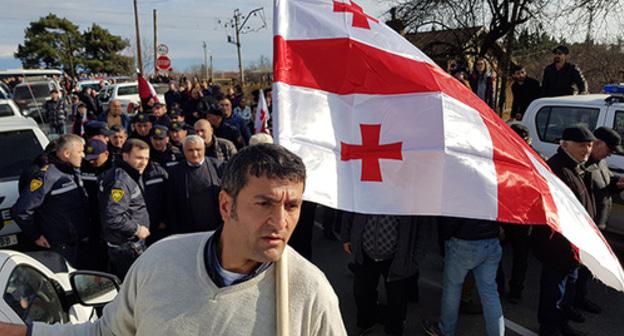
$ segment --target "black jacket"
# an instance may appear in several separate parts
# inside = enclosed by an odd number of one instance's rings
[[[80,171],[54,157],[50,157],[50,164],[41,168],[39,172],[35,174],[21,193],[11,210],[12,216],[25,235],[34,241],[43,235],[52,246],[63,244],[75,245],[79,241],[88,237],[88,204],[87,195],[80,177]],[[35,213],[40,221],[34,222]]]
[[[118,245],[131,241],[136,240],[136,234],[140,225],[149,228],[150,220],[144,197],[144,189],[141,177],[138,171],[131,167],[123,160],[114,168],[105,172],[101,177],[99,181],[99,191],[98,198],[100,207],[101,221],[103,229],[103,237],[107,242]]]
[[[578,259],[575,250],[571,244],[564,236],[545,225],[534,226],[532,234],[532,239],[536,256],[539,259],[546,265],[556,268],[563,272],[567,272],[578,265]],[[560,147],[555,155],[552,156],[547,162],[554,174],[558,177],[568,186],[588,212],[589,216],[593,218],[595,215],[595,206],[593,194],[587,187],[585,181],[589,174],[586,173],[582,166],[573,159]]]
[[[147,208],[150,218],[150,227],[152,228],[156,225],[166,222],[166,187],[169,176],[167,172],[160,164],[150,161],[142,176],[143,183],[145,192],[144,196]]]
[[[218,199],[221,183],[219,161],[207,157],[200,166],[192,167],[185,161],[171,168],[169,172],[169,178],[167,192],[167,202],[168,208],[167,213],[173,233],[184,233],[215,230],[222,222],[219,211]]]
[[[500,223],[495,221],[490,221],[478,219],[459,218],[451,217],[438,217],[439,232],[441,240],[447,240],[453,237],[458,239],[467,240],[477,240],[497,238],[500,232]]]
[[[523,84],[513,83],[511,87],[512,92],[513,96],[513,100],[511,114],[512,118],[517,114],[525,115],[524,114],[532,101],[540,97],[540,83],[535,79],[528,77],[526,77]]]
[[[550,97],[570,95],[574,94],[575,91],[573,85],[577,85],[578,93],[585,93],[587,90],[587,82],[579,69],[573,64],[565,63],[561,70],[557,70],[554,64],[550,64],[545,68],[543,76],[541,92],[541,97]]]
[[[596,207],[596,214],[593,221],[601,228],[605,227],[608,221],[609,215],[611,211],[613,202],[612,197],[623,191],[615,186],[619,178],[613,175],[609,168],[606,160],[602,160],[597,162],[591,160],[586,163],[586,170],[590,177],[591,178],[585,180],[590,183],[589,189],[593,191]]]
[[[167,169],[171,167],[180,163],[183,159],[183,155],[181,151],[176,147],[168,143],[166,150],[161,152],[151,148],[150,153],[150,161],[156,162],[161,166]]]
[[[64,102],[61,98],[56,102],[50,99],[51,100],[46,101],[43,106],[44,112],[47,122],[51,125],[60,125],[65,124],[67,113]]]
[[[205,152],[205,156],[214,158],[218,160],[226,162],[234,156],[237,152],[236,146],[230,141],[226,139],[220,138],[213,135],[211,145],[206,145]]]
[[[239,130],[236,128],[222,121],[221,125],[214,130],[214,134],[218,137],[226,139],[230,141],[235,145],[237,150],[239,150],[245,146],[244,140]]]
[[[98,198],[98,187],[99,189],[98,181],[99,177],[106,171],[112,168],[112,163],[110,155],[109,158],[105,164],[100,167],[94,167],[88,162],[83,160],[81,168],[81,177],[88,196],[89,210],[89,237],[95,241],[100,239],[102,230]]]

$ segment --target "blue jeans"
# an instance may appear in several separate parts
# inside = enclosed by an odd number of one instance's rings
[[[463,283],[467,273],[472,269],[483,308],[487,336],[497,336],[504,335],[504,319],[497,289],[496,276],[498,265],[502,255],[502,249],[498,238],[479,240],[464,240],[452,238],[445,242],[445,258],[443,276],[443,289],[441,307],[440,329],[445,336],[455,336],[458,319],[460,301]]]

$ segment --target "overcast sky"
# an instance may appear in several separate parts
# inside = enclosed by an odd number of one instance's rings
[[[168,45],[174,68],[185,70],[192,65],[203,63],[202,41],[206,41],[213,56],[213,64],[216,69],[237,69],[236,46],[227,42],[227,35],[232,35],[232,29],[224,28],[223,23],[231,20],[234,9],[239,8],[244,14],[255,8],[263,7],[266,27],[259,31],[242,35],[243,58],[245,63],[256,62],[261,55],[271,58],[272,52],[272,0],[139,0],[139,8],[142,39],[151,45],[153,40],[152,23],[152,9],[158,9],[158,33],[160,42]],[[0,68],[21,68],[21,63],[12,56],[18,45],[23,42],[25,30],[31,22],[51,12],[58,16],[67,18],[79,26],[82,32],[94,22],[116,34],[134,41],[133,0],[56,0],[2,0],[0,15]],[[388,1],[380,0],[359,0],[358,3],[372,16],[381,17],[390,5]],[[258,17],[252,17],[247,24],[253,28],[262,27],[262,20]]]

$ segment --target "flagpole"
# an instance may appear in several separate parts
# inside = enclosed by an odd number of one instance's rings
[[[288,252],[286,248],[282,254],[281,258],[277,261],[275,270],[276,274],[276,318],[277,336],[289,336],[289,313],[288,308],[289,302],[288,287],[288,262],[287,258]]]

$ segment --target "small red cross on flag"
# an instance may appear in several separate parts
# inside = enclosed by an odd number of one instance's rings
[[[341,2],[333,1],[333,12],[349,12],[353,14],[352,25],[354,27],[356,27],[370,30],[370,26],[368,20],[370,20],[376,23],[379,23],[379,21],[373,17],[365,13],[362,8],[353,1],[349,1],[349,3],[345,3]]]
[[[402,160],[402,142],[380,145],[380,138],[381,124],[376,124],[370,125],[362,124],[360,127],[362,139],[362,145],[358,145],[348,144],[341,142],[341,161],[358,160],[362,160],[362,166],[361,181],[383,182],[382,178],[379,160],[383,159]]]

